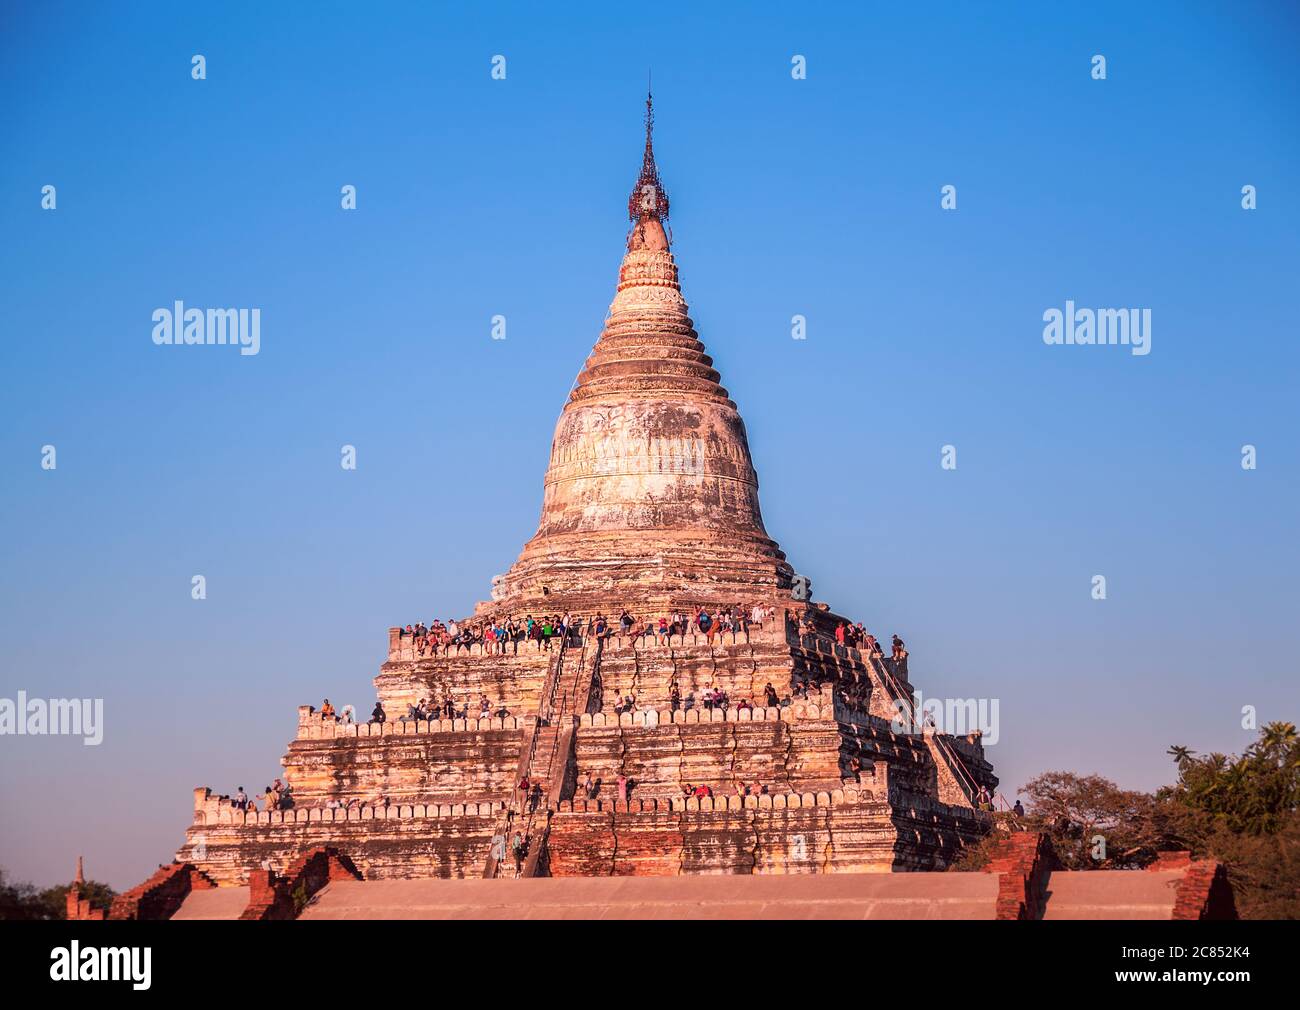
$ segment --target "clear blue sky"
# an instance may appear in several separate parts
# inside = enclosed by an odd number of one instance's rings
[[[123,888],[138,882],[181,843],[195,785],[260,788],[276,774],[300,703],[369,703],[390,623],[468,612],[535,529],[552,426],[612,297],[640,153],[645,72],[653,66],[659,161],[672,202],[676,250],[693,316],[748,424],[768,528],[824,601],[912,647],[914,679],[926,694],[999,698],[1002,739],[992,753],[1008,794],[1043,769],[1101,773],[1133,788],[1169,781],[1168,744],[1235,752],[1250,742],[1239,711],[1295,720],[1297,706],[1297,193],[1297,14],[1293,4],[1004,4],[863,10],[859,4],[590,6],[249,4],[92,6],[8,3],[0,14],[0,308],[6,331],[0,347],[0,696],[104,697],[105,743],[0,736],[0,866],[42,884],[68,880],[81,851],[91,874]],[[179,298],[194,306],[261,307],[261,354],[153,346],[151,312]],[[1152,308],[1154,351],[1044,346],[1042,312],[1069,298],[1081,306]],[[339,209],[341,185],[358,186],[358,210]],[[1242,444],[1258,446],[1258,470],[1239,467]],[[957,471],[939,468],[941,445],[958,447]],[[339,468],[342,444],[358,447],[357,471]],[[790,339],[791,315],[808,317],[807,341]],[[791,80],[791,55],[807,56],[808,80]],[[943,185],[957,186],[958,210],[939,209]],[[207,56],[207,81],[190,79],[193,54]],[[43,444],[57,446],[57,471],[40,469]],[[495,314],[508,317],[508,340],[489,339]],[[1092,575],[1108,577],[1108,600],[1091,599]],[[43,185],[57,186],[57,211],[39,208]],[[1257,186],[1259,210],[1240,208],[1244,184]],[[490,79],[492,55],[507,56],[507,80]],[[191,600],[192,575],[206,575],[208,599]],[[1105,82],[1089,74],[1096,53],[1108,59]]]

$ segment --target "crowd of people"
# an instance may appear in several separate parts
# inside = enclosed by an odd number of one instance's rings
[[[406,714],[400,717],[398,722],[434,722],[438,720],[508,718],[511,712],[500,698],[495,704],[485,695],[481,695],[477,704],[472,705],[467,701],[458,703],[450,692],[443,700],[422,697],[416,703],[408,704]],[[354,725],[352,706],[345,706],[341,714],[335,710],[329,699],[325,698],[318,713],[321,719],[331,719],[341,725]],[[383,724],[388,720],[382,701],[377,701],[369,720],[370,724]]]
[[[499,700],[494,705],[486,695],[481,695],[477,705],[472,705],[467,701],[459,705],[450,693],[440,702],[435,699],[420,698],[417,703],[408,705],[407,713],[398,721],[424,721],[433,722],[444,719],[448,720],[474,718],[478,719],[503,718],[509,717],[509,712],[503,701]]]
[[[758,604],[749,609],[738,605],[707,608],[639,618],[624,608],[614,620],[601,613],[588,615],[558,614],[521,617],[501,615],[461,622],[454,620],[413,623],[399,629],[399,639],[409,639],[418,658],[469,650],[478,644],[491,654],[504,654],[511,646],[530,641],[547,650],[557,640],[601,639],[616,635],[633,638],[653,638],[667,644],[699,633],[712,643],[718,635],[748,632],[752,626],[770,625],[776,615],[775,607]],[[838,621],[831,634],[838,645],[860,649],[876,657],[885,657],[885,646],[859,622]],[[818,626],[814,611],[806,610],[789,625],[802,637],[820,637],[828,632]],[[889,646],[889,659],[903,661],[908,656],[903,640],[894,633]]]
[[[883,647],[876,637],[867,630],[861,622],[852,623],[841,621],[834,627],[833,636],[837,645],[858,649],[878,658],[883,658],[885,654]],[[805,612],[798,621],[798,634],[802,638],[819,636],[819,630],[813,620],[811,613]],[[905,642],[895,633],[890,644],[890,657],[894,662],[904,661],[907,656]]]
[[[691,634],[702,634],[711,644],[719,634],[748,632],[755,625],[770,625],[776,615],[775,607],[758,605],[747,609],[738,605],[640,618],[623,609],[613,621],[601,612],[582,617],[571,614],[515,617],[499,616],[461,622],[454,620],[411,623],[400,629],[399,637],[410,641],[417,656],[445,655],[479,645],[499,655],[517,643],[530,641],[547,650],[558,640],[604,639],[611,636],[656,638],[667,644]],[[758,705],[770,708],[785,707],[823,687],[813,677],[797,671],[791,679],[790,692],[782,695],[771,682],[766,683],[760,699],[739,698],[734,703],[725,688],[714,686],[682,696],[675,674],[670,685],[669,705],[672,711],[750,709]],[[508,717],[510,713],[502,699],[494,703],[484,694],[475,703],[455,700],[449,689],[445,698],[425,697],[410,705],[399,721]],[[830,633],[837,645],[856,648],[881,659],[886,655],[883,645],[860,623],[838,622]],[[787,628],[803,637],[824,638],[830,623],[808,609],[795,621],[787,615]],[[543,784],[525,775],[516,786],[520,811],[534,812],[543,800]],[[266,809],[282,809],[292,804],[289,788],[278,779],[265,792]],[[589,771],[578,785],[579,795],[591,800],[599,798],[605,785]],[[327,697],[320,708],[321,717],[348,724],[354,722],[351,705],[337,712]],[[526,833],[516,832],[510,846],[519,873],[531,842]],[[637,696],[632,692],[614,695],[615,714],[637,711]],[[687,797],[704,798],[714,796],[712,787],[704,783],[682,783],[682,794]],[[353,798],[345,802],[331,798],[326,809],[349,809],[386,802],[383,798],[365,801]],[[627,802],[636,782],[619,774],[615,786],[617,800]],[[766,795],[768,788],[757,781],[751,784],[735,783],[736,796]],[[895,633],[890,643],[890,660],[906,661],[905,642]],[[865,678],[842,686],[851,705],[854,691],[865,695],[869,688]],[[234,799],[237,809],[258,809],[241,788]],[[376,702],[369,722],[383,724],[388,718],[382,702]],[[982,794],[975,799],[979,806],[992,805],[992,798]],[[862,770],[855,757],[851,774]]]
[[[399,639],[409,639],[417,657],[447,655],[481,645],[489,654],[504,654],[510,647],[529,640],[548,650],[554,641],[567,638],[571,641],[589,638],[603,639],[614,635],[655,638],[666,644],[684,639],[687,634],[703,634],[710,643],[720,634],[748,632],[751,627],[771,621],[775,614],[775,607],[758,605],[748,609],[736,604],[711,610],[705,607],[693,612],[678,611],[671,614],[642,618],[634,616],[625,609],[613,621],[603,613],[582,616],[569,614],[519,617],[502,615],[462,622],[433,620],[428,624],[417,622],[399,629]]]
[[[768,794],[768,787],[756,780],[752,783],[737,781],[733,786],[735,794],[742,799],[751,796],[760,796]],[[703,783],[695,784],[683,783],[681,788],[684,798],[693,798],[700,799],[713,797],[715,794],[711,786]]]

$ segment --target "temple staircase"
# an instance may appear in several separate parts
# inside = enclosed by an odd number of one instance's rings
[[[604,641],[587,636],[575,641],[567,637],[561,639],[549,668],[536,718],[522,743],[511,796],[497,822],[483,874],[486,879],[501,876],[501,863],[511,860],[510,843],[517,832],[530,842],[521,876],[536,876],[542,866],[552,804],[563,798],[571,798],[576,778],[574,740],[579,716],[586,711],[593,681],[597,679]],[[524,797],[516,786],[526,777],[541,788]]]
[[[979,809],[979,784],[950,741],[930,725],[921,726],[925,742],[940,775],[944,775],[955,784],[966,802],[961,805]],[[911,692],[906,690],[890,670],[890,666],[883,658],[864,652],[869,668],[879,682],[884,686],[892,704],[901,704],[902,710],[911,722],[914,730],[918,721]]]

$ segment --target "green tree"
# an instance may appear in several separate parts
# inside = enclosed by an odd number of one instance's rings
[[[1167,750],[1177,769],[1177,781],[1152,795],[1124,790],[1104,778],[1057,771],[1041,774],[1023,787],[1029,802],[1023,828],[1046,832],[1066,869],[1133,868],[1148,865],[1160,850],[1188,849],[1196,859],[1216,859],[1226,864],[1240,914],[1245,918],[1300,919],[1300,738],[1293,723],[1273,722],[1260,729],[1259,738],[1238,757],[1215,753],[1203,755],[1178,744]],[[979,845],[966,849],[954,869],[977,869],[986,864],[1005,832],[996,829]],[[1105,859],[1097,859],[1096,836],[1105,839]]]

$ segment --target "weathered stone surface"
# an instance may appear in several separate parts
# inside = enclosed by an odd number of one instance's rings
[[[532,838],[524,875],[781,874],[941,868],[988,827],[988,817],[972,809],[975,791],[997,785],[979,740],[902,731],[895,718],[912,703],[906,660],[891,662],[833,642],[840,618],[824,606],[791,599],[791,566],[764,527],[745,425],[691,323],[665,225],[667,202],[648,141],[640,186],[654,198],[630,202],[632,226],[608,318],[556,425],[537,530],[476,616],[571,615],[580,627],[596,612],[614,619],[626,608],[638,623],[677,613],[761,610],[766,619],[743,631],[650,636],[573,637],[562,643],[512,642],[503,649],[477,644],[421,656],[409,636],[390,628],[387,658],[374,682],[389,719],[384,725],[343,725],[305,708],[283,763],[296,805],[291,810],[247,814],[201,789],[181,856],[223,884],[244,883],[264,863],[279,873],[308,847],[333,844],[366,878],[497,875],[508,861],[500,842],[520,830]],[[471,716],[404,723],[400,716],[424,698]],[[526,774],[539,789],[538,804],[525,803],[515,787]],[[589,774],[603,783],[595,801],[578,794],[578,784]],[[701,702],[713,690],[727,693],[728,709],[706,709]],[[616,802],[618,777],[629,779],[631,802]],[[710,796],[685,798],[685,785],[708,788]],[[476,719],[485,697],[493,716]],[[633,711],[617,712],[629,695]]]

